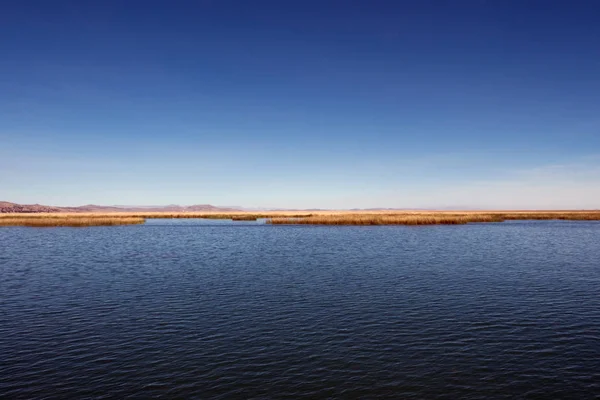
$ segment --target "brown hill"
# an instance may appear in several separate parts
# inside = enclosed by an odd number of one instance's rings
[[[39,213],[60,212],[62,211],[60,207],[45,206],[37,204],[29,205],[24,205],[2,201],[0,204],[0,213]]]
[[[181,206],[177,205],[159,206],[146,207],[140,206],[113,206],[87,205],[75,207],[64,207],[48,206],[36,204],[30,205],[24,205],[8,202],[0,201],[0,213],[41,213],[74,212],[130,212],[200,212],[206,211],[207,212],[213,211],[217,212],[232,211],[238,211],[232,208],[223,208],[210,205],[201,205]]]

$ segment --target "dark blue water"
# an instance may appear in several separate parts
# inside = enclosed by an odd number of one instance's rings
[[[552,398],[592,399],[600,397],[600,222],[514,222],[460,226],[410,227],[348,227],[272,226],[250,223],[223,223],[216,221],[150,221],[144,226],[76,228],[0,228],[0,398],[56,398],[413,398],[417,399]]]

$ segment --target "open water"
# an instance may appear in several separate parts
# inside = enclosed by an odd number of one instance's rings
[[[368,227],[272,226],[259,223],[192,220],[149,220],[146,225],[80,228],[0,228],[0,399],[116,398],[332,398],[497,399],[600,398],[600,222],[524,222],[417,227],[391,226]]]

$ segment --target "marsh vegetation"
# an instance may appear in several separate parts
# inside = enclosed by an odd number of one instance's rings
[[[266,219],[266,223],[274,225],[291,224],[326,225],[455,225],[471,223],[484,223],[501,222],[509,220],[557,220],[590,221],[600,220],[600,211],[436,211],[389,211],[338,211],[292,212],[279,211],[260,213],[243,212],[227,213],[198,213],[194,212],[172,213],[68,213],[0,214],[0,226],[27,226],[36,227],[69,226],[74,227],[142,224],[147,219],[172,219],[179,218],[226,219],[234,221],[255,221],[259,219]]]
[[[52,216],[36,214],[34,215],[28,214],[26,215],[20,215],[0,216],[0,226],[17,226],[40,227],[78,227],[101,226],[129,225],[136,224],[144,224],[145,218],[126,216],[104,216],[106,215],[92,216],[52,215]]]
[[[573,211],[545,211],[541,212],[535,211],[513,212],[492,211],[486,212],[449,212],[427,211],[418,211],[414,212],[380,212],[360,213],[342,212],[338,213],[313,215],[301,218],[279,217],[272,217],[267,222],[273,224],[300,224],[323,225],[434,225],[445,224],[452,225],[483,222],[502,222],[508,220],[600,220],[600,211],[589,211],[585,212]]]

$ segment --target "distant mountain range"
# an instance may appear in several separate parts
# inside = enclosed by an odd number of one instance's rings
[[[39,204],[25,205],[8,202],[0,201],[0,213],[45,213],[68,212],[203,212],[214,211],[218,212],[231,211],[240,211],[236,208],[226,207],[218,207],[206,204],[202,205],[181,206],[179,205],[155,206],[113,206],[87,205],[75,207],[62,207],[42,205]]]
[[[92,204],[74,207],[63,207],[42,205],[38,204],[26,205],[2,201],[0,201],[0,213],[48,213],[69,212],[73,213],[80,212],[165,212],[217,212],[240,211],[254,212],[269,211],[326,211],[329,209],[322,209],[314,208],[310,209],[288,208],[261,208],[259,207],[247,208],[240,206],[226,206],[220,207],[207,204],[184,206],[177,205],[155,206],[144,206],[124,205],[104,206]],[[347,211],[415,211],[420,210],[424,211],[441,210],[476,210],[479,208],[459,206],[454,207],[426,208],[354,208]]]

